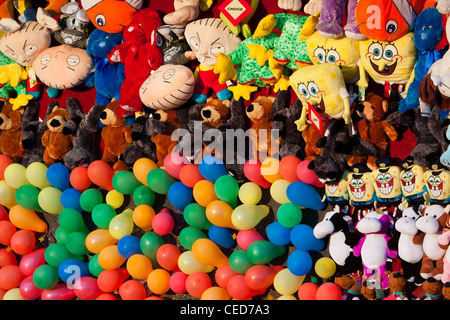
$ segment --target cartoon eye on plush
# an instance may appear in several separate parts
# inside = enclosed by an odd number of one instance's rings
[[[327,55],[326,62],[335,64],[339,61],[341,60],[339,53],[334,49],[332,49],[328,51]]]
[[[300,83],[297,88],[298,92],[302,94],[305,98],[307,101],[310,97],[310,94],[306,85],[302,83]]]
[[[319,47],[314,50],[314,56],[319,64],[327,62],[326,61],[327,54],[325,49],[321,47]]]
[[[215,56],[219,53],[225,54],[225,47],[220,43],[213,43],[210,50],[213,55]]]

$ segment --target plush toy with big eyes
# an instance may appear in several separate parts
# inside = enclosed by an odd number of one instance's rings
[[[447,205],[450,201],[450,185],[449,181],[450,175],[450,171],[449,171],[439,163],[434,163],[428,167],[424,174],[426,195],[425,194],[428,203],[432,204]]]
[[[403,198],[402,202],[405,207],[421,205],[425,202],[424,196],[425,188],[425,182],[424,175],[426,169],[414,163],[414,159],[409,155],[402,163],[402,169],[400,173],[400,179],[402,191]]]
[[[355,212],[353,214],[355,221],[359,221],[368,211],[373,210],[374,206],[375,198],[375,191],[374,186],[372,180],[370,176],[371,172],[368,167],[362,164],[357,165],[353,166],[347,177],[347,188],[351,206],[354,207]]]
[[[65,26],[65,27],[53,32],[53,35],[57,41],[61,44],[67,44],[78,48],[85,49],[87,45],[87,41],[89,37],[89,31],[90,21],[84,9],[80,9],[80,8],[77,2],[70,2],[61,8],[62,13],[60,19],[60,25]]]

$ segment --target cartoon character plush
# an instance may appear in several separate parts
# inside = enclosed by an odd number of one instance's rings
[[[279,0],[278,3],[279,8],[284,10],[299,11],[302,7],[302,1],[300,0]],[[309,0],[305,5],[303,9],[303,10],[306,14],[313,15],[319,12],[320,12],[322,5],[322,0]]]
[[[13,110],[13,106],[9,102],[5,102],[1,109],[0,116],[0,153],[9,157],[16,163],[20,163],[24,156],[25,152],[22,143],[22,123],[24,115],[24,108],[20,108],[17,110]]]
[[[442,295],[445,301],[446,300],[450,300],[450,282],[445,282],[444,284],[443,282]]]
[[[65,44],[73,46],[82,49],[86,49],[87,44],[89,36],[89,31],[90,21],[84,9],[80,9],[78,2],[69,2],[60,9],[62,13],[59,19],[60,23],[63,27],[59,30],[54,31],[52,34],[55,39],[61,44]]]
[[[200,11],[200,0],[174,0],[174,11],[165,15],[163,19],[164,23],[175,26],[180,27],[184,26],[190,22],[198,18]]]
[[[400,178],[402,193],[403,198],[402,203],[405,208],[419,205],[424,204],[425,200],[424,198],[425,188],[425,168],[422,167],[414,163],[414,157],[409,156],[402,161],[402,169],[400,173]]]
[[[13,105],[13,109],[16,110],[23,106],[27,105],[29,100],[33,98],[33,96],[28,95],[27,89],[27,85],[26,81],[28,77],[27,73],[23,66],[22,66],[13,60],[9,58],[0,51],[0,101],[10,101]]]
[[[187,65],[191,65],[191,61],[186,55],[186,53],[192,51],[184,36],[184,26],[179,30],[174,26],[164,25],[158,28],[158,33],[164,38],[164,43],[161,49],[163,53],[164,59],[164,64]],[[172,30],[175,28],[176,33]]]
[[[450,234],[447,229],[450,225],[450,219],[449,217],[446,223],[446,230],[439,236],[437,240],[439,245],[443,247],[443,248],[447,248],[443,260],[443,273],[441,277],[441,281],[444,283],[449,283],[450,281],[450,257],[449,248],[448,250],[450,243]]]
[[[442,298],[442,294],[443,286],[442,282],[432,277],[428,277],[423,284],[422,289],[423,287],[424,294],[423,296],[417,299],[418,300],[426,300],[424,301],[433,300],[441,300]]]
[[[362,296],[360,291],[361,281],[359,274],[354,273],[350,274],[344,274],[340,272],[336,272],[334,279],[334,283],[340,287],[343,292],[343,300],[361,300]]]
[[[444,57],[433,64],[428,71],[428,73],[422,80],[419,86],[419,93],[420,109],[425,116],[429,116],[433,106],[442,111],[446,111],[447,115],[450,108],[450,91],[448,88],[450,81],[450,72],[447,68],[447,63],[450,56],[444,55]]]
[[[337,210],[341,212],[347,210],[348,210],[349,202],[349,196],[347,186],[347,181],[349,172],[346,170],[343,174],[340,180],[335,182],[325,183],[324,188],[325,193],[324,194],[322,201],[325,201],[334,208],[340,208]]]
[[[389,289],[389,295],[385,298],[382,300],[411,300],[411,296],[409,292],[407,292],[407,282],[403,274],[402,273],[397,271],[398,272],[390,272],[389,275],[389,279],[388,283]]]
[[[162,44],[162,40],[156,29],[162,25],[158,12],[147,8],[136,13],[131,21],[124,30],[123,35],[124,43],[117,45],[106,58],[112,63],[123,63],[125,71],[125,78],[121,86],[118,115],[126,117],[142,110],[143,104],[139,96],[139,90],[141,86],[151,73],[159,68],[163,63],[163,57],[161,48]]]
[[[375,191],[371,177],[371,171],[366,165],[362,164],[358,164],[351,167],[351,170],[348,174],[346,181],[346,185],[348,192],[349,199],[349,203],[353,209],[353,216],[356,222],[358,221],[369,212],[374,209],[375,195]]]
[[[425,188],[426,192],[424,196],[427,203],[433,204],[446,205],[449,203],[450,199],[449,195],[450,193],[450,184],[448,183],[450,175],[450,171],[446,170],[446,168],[440,163],[437,162],[430,165],[425,172],[424,176],[425,182]]]
[[[214,68],[218,60],[220,54],[228,55],[238,47],[241,42],[240,38],[234,34],[222,20],[218,18],[206,18],[193,21],[186,26],[185,33],[185,37],[192,51],[185,54],[193,60],[196,58],[200,64],[196,70],[197,78],[193,99],[197,103],[204,103],[212,90],[219,100],[229,100],[232,96],[225,81],[219,81],[219,75],[214,72]]]
[[[356,229],[364,235],[353,249],[354,255],[361,257],[364,271],[364,277],[368,278],[374,275],[379,278],[382,289],[388,289],[388,280],[389,282],[387,265],[388,263],[388,259],[393,259],[397,257],[397,252],[389,248],[388,245],[390,238],[387,234],[394,225],[394,221],[389,215],[382,213],[381,214],[375,211],[371,211],[362,219],[356,224]]]

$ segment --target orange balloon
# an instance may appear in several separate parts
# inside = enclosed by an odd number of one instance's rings
[[[17,229],[15,225],[11,222],[7,220],[4,220],[0,221],[0,244],[2,244],[9,247],[10,245],[11,238],[17,231]]]
[[[316,300],[342,300],[342,292],[339,286],[336,284],[332,282],[326,282],[319,286],[319,287],[316,292]]]
[[[142,254],[135,254],[128,258],[126,265],[126,268],[128,272],[132,277],[140,280],[145,279],[147,279],[149,274],[153,269],[152,263],[148,257]]]
[[[278,159],[269,157],[262,162],[261,167],[261,174],[265,179],[271,183],[283,178],[279,171],[280,167],[280,162]]]
[[[170,288],[169,282],[170,280],[170,275],[168,271],[163,269],[158,268],[150,272],[147,279],[147,285],[149,289],[149,290],[155,294],[163,294],[167,292]]]
[[[194,164],[185,164],[181,169],[179,173],[180,179],[182,183],[190,188],[194,188],[194,187],[198,181],[205,180],[205,179],[200,173],[198,165]]]
[[[110,191],[114,189],[112,185],[112,179],[114,175],[113,169],[104,161],[100,160],[93,161],[88,167],[88,176],[91,181],[98,186]]]
[[[32,252],[36,243],[35,233],[34,231],[26,230],[18,230],[11,238],[10,248],[17,254],[21,255],[25,255]]]
[[[169,243],[168,243],[161,245],[158,249],[156,253],[156,259],[160,266],[168,271],[179,271],[178,260],[178,259],[181,254],[181,253],[177,246],[174,245]]]
[[[291,155],[290,156],[286,156],[281,159],[280,164],[279,172],[283,178],[284,179],[290,182],[300,181],[297,174],[297,170],[298,164],[302,161],[298,157]]]
[[[126,281],[120,286],[119,290],[119,294],[123,301],[124,300],[143,300],[145,299],[147,294],[145,288],[143,284],[136,280],[131,279]]]
[[[122,283],[129,278],[129,274],[126,268],[119,268],[112,270],[104,270],[98,275],[97,280],[97,284],[100,290],[107,293],[112,292],[118,290]]]
[[[17,265],[17,258],[14,252],[9,248],[3,248],[1,249],[0,250],[0,268],[1,268],[7,265]]]
[[[154,210],[151,206],[144,204],[142,204],[138,206],[133,210],[132,219],[136,226],[147,232],[152,230],[152,222],[155,215],[156,214]]]
[[[102,293],[104,294],[100,294],[96,299],[97,300],[117,300],[117,299],[113,294],[109,293]]]
[[[195,201],[200,205],[206,208],[208,204],[215,200],[219,200],[215,192],[214,187],[214,183],[208,180],[202,180],[197,182],[193,188],[193,196]]]
[[[27,277],[20,271],[20,267],[17,265],[9,265],[2,267],[0,270],[0,288],[7,291],[14,288],[18,288],[20,285],[20,283]]]
[[[69,178],[71,186],[75,189],[81,192],[85,191],[86,190],[91,186],[92,182],[89,177],[88,174],[88,168],[81,166],[74,168],[71,172]]]
[[[195,258],[201,263],[214,266],[218,268],[229,263],[229,259],[212,240],[205,238],[200,238],[193,243],[192,248],[192,252]]]
[[[97,254],[101,252],[104,248],[117,243],[118,239],[113,238],[110,233],[108,229],[97,229],[92,231],[86,236],[85,243],[87,249],[91,252],[95,254]]]
[[[210,287],[205,290],[202,294],[200,298],[202,300],[230,300],[231,298],[226,289],[221,287]]]
[[[1,154],[0,157],[0,180],[4,180],[4,172],[6,168],[7,167],[11,164],[13,163],[12,159],[9,157],[5,155]]]
[[[40,233],[46,232],[48,228],[47,223],[42,220],[34,211],[22,208],[20,205],[15,205],[10,209],[9,216],[10,220],[17,228],[22,229],[34,231]]]
[[[318,285],[312,282],[307,282],[302,284],[298,290],[298,296],[299,300],[316,300],[316,294],[319,287]]]
[[[191,274],[187,277],[186,282],[186,289],[189,294],[194,297],[199,298],[201,297],[205,290],[206,290],[212,286],[212,282],[208,274],[199,271]]]
[[[158,168],[157,164],[152,160],[148,158],[140,158],[134,163],[133,168],[133,172],[137,180],[143,184],[144,185],[148,186],[147,180],[147,176],[150,171],[156,168]]]
[[[219,227],[229,228],[236,229],[232,221],[231,217],[233,212],[233,208],[227,203],[223,201],[219,200],[214,200],[207,205],[206,210],[206,216],[209,221],[213,224]]]
[[[120,267],[126,260],[126,258],[122,257],[119,252],[117,246],[118,245],[111,245],[102,249],[98,255],[98,262],[99,264],[103,269],[110,270],[116,269]]]

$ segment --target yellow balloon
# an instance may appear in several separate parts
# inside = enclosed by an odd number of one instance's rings
[[[122,213],[115,216],[110,222],[109,227],[109,231],[112,237],[119,240],[123,237],[127,235],[131,235],[133,231],[134,226],[133,217],[133,209],[125,209]]]
[[[292,295],[283,295],[281,296],[276,300],[298,300]]]
[[[279,171],[279,160],[275,158],[269,157],[268,157],[262,162],[261,167],[261,174],[268,182],[273,183],[278,180],[283,178]]]
[[[118,242],[118,239],[113,238],[110,233],[108,229],[97,229],[92,231],[86,236],[85,243],[87,249],[91,252],[95,254],[96,254],[100,253],[103,249]]]
[[[213,224],[220,227],[229,228],[235,228],[232,222],[231,217],[233,212],[233,208],[227,203],[223,201],[219,200],[214,200],[208,204],[205,211],[207,219]]]
[[[146,256],[142,254],[135,254],[130,257],[129,257],[127,261],[126,266],[128,272],[132,277],[140,280],[147,279],[151,271],[153,271],[153,267],[151,262],[149,258]]]
[[[122,256],[121,256],[118,250],[117,245],[111,245],[102,249],[98,255],[98,262],[100,266],[104,269],[109,270],[113,270],[119,268],[126,260],[127,259]]]
[[[220,249],[215,242],[209,239],[204,238],[200,238],[193,243],[191,251],[196,259],[201,263],[214,266],[218,268],[229,263],[229,259]]]
[[[297,276],[291,273],[289,269],[285,268],[277,273],[274,278],[273,285],[275,289],[279,294],[284,295],[293,295],[296,291],[297,293],[306,276]]]
[[[270,210],[268,206],[264,205],[256,205],[242,204],[235,208],[232,213],[231,218],[232,223],[236,229],[241,230],[249,230],[255,227],[269,214]]]
[[[193,197],[196,202],[200,205],[204,207],[207,207],[209,203],[210,203],[215,200],[219,200],[215,192],[214,187],[214,183],[208,180],[200,180],[194,185],[193,192]]]
[[[229,300],[232,298],[231,297],[226,289],[221,287],[214,287],[216,286],[208,288],[201,294],[200,300]]]
[[[198,271],[206,273],[213,271],[214,267],[215,266],[210,265],[206,265],[198,261],[195,257],[192,251],[185,251],[180,254],[180,255],[178,259],[178,266],[180,270],[186,274],[190,274]]]
[[[30,183],[27,178],[26,175],[26,168],[21,164],[17,163],[13,163],[9,165],[8,165],[4,171],[4,179],[9,186],[17,190],[20,186],[25,185],[30,185]]]
[[[147,181],[147,177],[149,172],[154,169],[158,167],[156,163],[152,160],[148,158],[141,158],[137,160],[133,166],[133,172],[137,180],[143,184],[144,185],[148,186]]]
[[[108,204],[115,209],[117,209],[121,207],[123,205],[124,201],[124,195],[115,190],[110,190],[107,194],[105,199],[107,204]]]
[[[21,294],[19,288],[14,288],[9,290],[4,294],[3,299],[4,300],[26,300]]]
[[[17,204],[15,197],[16,189],[15,189],[8,185],[6,181],[1,179],[0,184],[0,204],[9,209],[12,207]]]
[[[243,184],[242,184],[240,188],[239,187],[239,192],[238,194],[240,201],[244,204],[258,204],[262,197],[262,191],[260,186],[253,182],[247,182]]]
[[[51,185],[47,179],[46,173],[48,168],[47,167],[44,163],[38,162],[32,162],[26,169],[26,177],[29,182],[34,186],[40,189],[51,186]]]
[[[280,204],[282,204],[290,202],[290,201],[287,196],[286,191],[288,187],[290,184],[290,182],[284,179],[280,179],[273,182],[273,183],[270,188],[270,193],[273,200]]]
[[[154,270],[150,272],[147,278],[147,285],[150,291],[156,294],[163,294],[167,292],[170,288],[169,282],[170,280],[170,275],[168,271],[164,269],[154,269]]]
[[[335,261],[328,257],[323,257],[319,259],[318,259],[315,264],[315,271],[318,276],[325,279],[332,277],[335,274],[336,270],[336,266]]]
[[[133,210],[132,218],[136,226],[147,232],[152,230],[152,222],[155,215],[156,214],[154,210],[151,206],[144,204],[142,204],[138,206]]]

